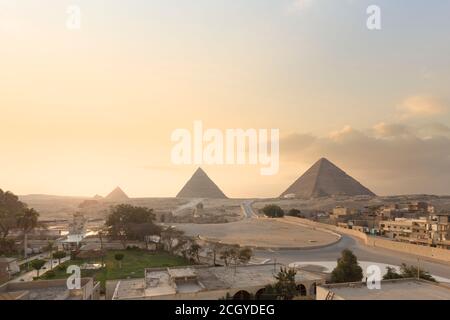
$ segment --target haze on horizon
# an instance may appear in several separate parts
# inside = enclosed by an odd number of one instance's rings
[[[46,0],[0,0],[0,144],[0,188],[18,194],[105,195],[119,184],[129,196],[175,196],[198,166],[175,166],[170,163],[171,132],[178,128],[192,129],[194,120],[201,120],[207,128],[280,128],[281,138],[280,172],[274,176],[260,176],[259,166],[202,166],[215,183],[230,197],[276,197],[319,158],[325,157],[377,194],[450,194],[450,32],[450,0],[428,2],[417,0],[345,0],[253,0],[239,1],[217,0],[78,0],[82,15],[81,31],[69,31],[65,25],[67,7],[72,1]],[[382,8],[382,31],[369,31],[366,27],[366,7],[376,3]]]

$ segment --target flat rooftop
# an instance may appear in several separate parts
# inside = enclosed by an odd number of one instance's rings
[[[264,286],[276,282],[275,276],[283,266],[278,264],[261,264],[259,265],[247,265],[223,267],[217,267],[199,266],[186,268],[146,269],[146,279],[141,279],[121,280],[118,284],[114,295],[114,299],[125,299],[174,295],[178,293],[193,293],[203,291],[221,290],[235,288]],[[322,276],[307,271],[297,270],[296,281],[317,281],[322,280]],[[186,282],[178,281],[180,275],[190,275]],[[176,280],[171,275],[177,276]],[[196,279],[191,279],[194,274]]]
[[[398,280],[382,281],[380,290],[375,289],[373,290],[368,289],[365,283],[336,284],[319,286],[334,293],[337,299],[352,300],[450,300],[450,286],[443,284],[435,283],[422,280],[412,279],[400,279]]]
[[[44,280],[28,282],[4,283],[0,288],[0,300],[77,300],[81,299],[81,296],[75,294],[71,294],[71,291],[67,288],[66,279],[60,280]],[[93,280],[87,278],[82,278],[81,283],[82,287],[86,286],[88,282]]]

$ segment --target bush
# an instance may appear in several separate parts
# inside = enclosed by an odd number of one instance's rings
[[[332,271],[331,278],[331,283],[360,282],[363,278],[363,273],[362,269],[359,265],[356,257],[351,250],[346,249],[342,251],[342,256],[338,260],[336,268]]]
[[[288,216],[297,217],[302,217],[301,211],[297,209],[293,209],[295,208],[291,209],[290,209],[287,214]]]
[[[61,265],[58,265],[55,269],[58,271],[66,271],[66,266],[63,264],[59,264]]]
[[[273,205],[267,205],[261,210],[267,217],[274,218],[279,218],[284,217],[285,214],[281,207],[271,204]]]
[[[44,276],[45,278],[50,279],[55,277],[56,275],[55,271],[51,270],[50,270],[48,271],[44,274]]]

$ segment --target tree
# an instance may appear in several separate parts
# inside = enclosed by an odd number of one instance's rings
[[[224,248],[221,252],[220,259],[222,259],[223,260],[225,265],[228,266],[232,263],[236,264],[239,256],[239,246],[235,245],[235,246],[230,245],[225,247]]]
[[[243,248],[239,250],[239,253],[238,258],[240,262],[245,264],[248,263],[253,255],[253,253],[252,249],[248,248]]]
[[[35,210],[33,208],[29,209],[30,208],[25,208],[19,215],[17,221],[18,227],[23,231],[24,237],[24,258],[28,257],[27,256],[27,248],[28,250],[27,239],[28,233],[30,232],[37,227],[38,223],[39,213]]]
[[[184,232],[173,227],[168,227],[168,228],[161,232],[161,241],[165,244],[168,251],[168,252],[172,253],[176,250],[175,249],[180,247],[186,243],[187,242],[183,240]]]
[[[387,271],[385,275],[383,276],[383,280],[388,280],[399,279],[404,278],[394,269],[396,268],[388,267],[386,269]]]
[[[414,266],[409,266],[404,263],[400,266],[400,273],[397,272],[394,268],[388,267],[387,268],[387,273],[383,276],[383,280],[399,279],[406,278],[418,278],[433,282],[437,282],[436,281],[427,271],[419,269],[418,267]]]
[[[37,277],[39,277],[39,273],[41,268],[45,265],[46,261],[41,259],[36,259],[31,262],[31,267],[37,271]]]
[[[121,240],[121,241],[125,249],[127,240],[135,240],[144,241],[146,236],[151,235],[160,234],[161,230],[160,227],[154,224],[154,218],[153,210],[145,207],[137,207],[127,204],[120,204],[112,208],[106,222],[106,226],[108,227],[108,234],[113,239]]]
[[[267,205],[261,210],[267,217],[274,218],[280,218],[284,216],[285,214],[281,207],[271,204],[273,205]]]
[[[54,253],[53,254],[53,259],[58,259],[58,264],[62,263],[61,262],[61,258],[62,259],[66,257],[66,252],[64,251],[58,251]]]
[[[192,243],[188,251],[188,252],[190,256],[195,258],[198,263],[200,262],[199,251],[200,253],[201,246],[196,243]]]
[[[119,267],[121,270],[122,266],[122,261],[124,258],[124,254],[120,253],[116,253],[114,257],[117,262],[118,260],[119,264]]]
[[[275,277],[277,281],[275,284],[266,286],[264,296],[268,298],[286,300],[290,300],[294,298],[298,294],[296,285],[295,281],[296,271],[293,269],[283,268],[283,266]]]
[[[332,271],[331,278],[331,282],[335,283],[358,282],[362,280],[363,276],[362,268],[358,265],[357,258],[350,249],[343,250],[340,258],[338,259],[336,268]]]
[[[18,197],[12,193],[8,191],[4,192],[0,188],[0,237],[4,240],[8,235],[11,230],[17,227],[17,219],[23,212],[26,208],[25,204],[19,201]]]
[[[302,217],[301,211],[297,209],[293,209],[295,208],[291,209],[290,209],[287,214],[288,216],[297,217]]]

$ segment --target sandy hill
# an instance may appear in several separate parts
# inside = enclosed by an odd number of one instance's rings
[[[178,198],[198,198],[223,199],[227,198],[226,196],[212,180],[208,176],[201,168],[199,168],[176,196]]]
[[[375,194],[347,174],[342,170],[326,159],[323,158],[318,161],[287,189],[281,196],[282,197],[292,196],[295,195],[295,197],[305,199],[329,196],[336,196],[340,195],[347,196],[355,196],[362,195],[375,196]]]

